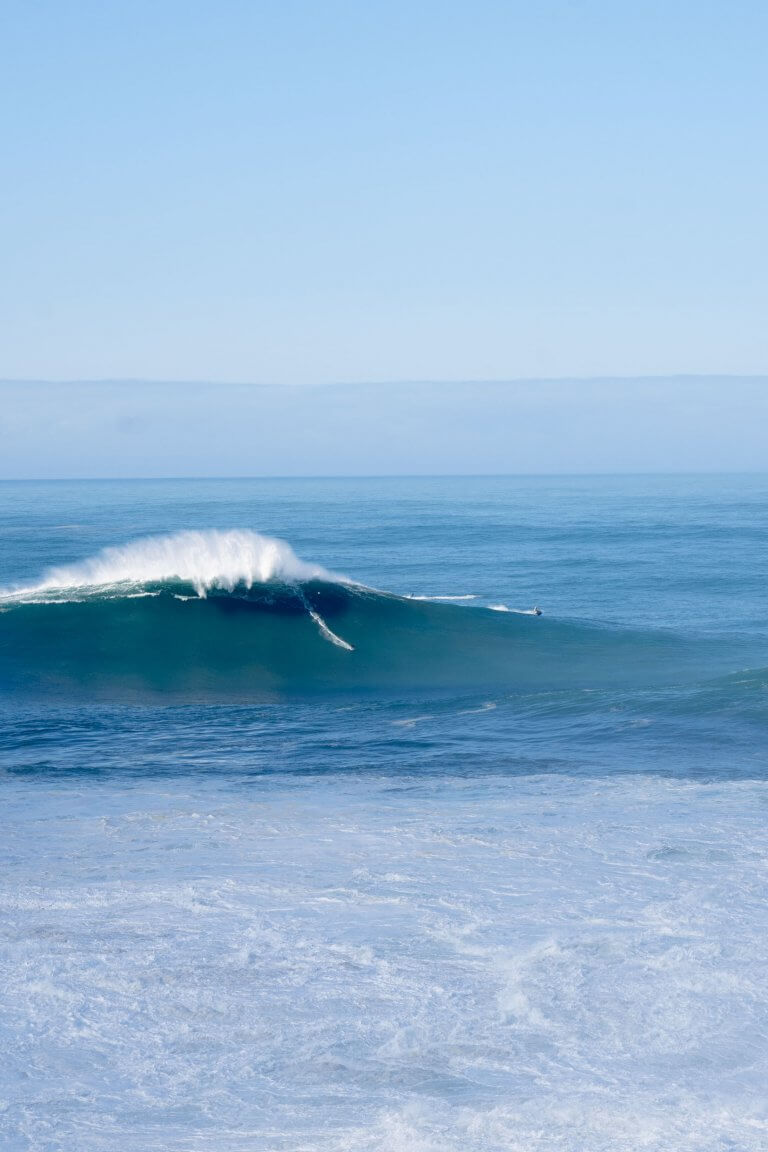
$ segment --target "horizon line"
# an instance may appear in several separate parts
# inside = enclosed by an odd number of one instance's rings
[[[100,483],[205,482],[291,480],[414,480],[437,479],[566,479],[664,477],[735,477],[768,475],[768,468],[740,470],[658,470],[566,472],[477,472],[435,473],[390,473],[340,474],[336,473],[292,474],[184,475],[114,476],[36,476],[0,477],[0,484],[33,483]]]
[[[59,387],[71,385],[142,385],[257,388],[262,389],[276,388],[375,387],[438,385],[499,385],[521,383],[529,384],[565,383],[685,381],[727,381],[738,380],[751,381],[768,380],[768,369],[758,372],[698,372],[610,373],[544,376],[452,377],[426,377],[387,379],[360,379],[284,382],[280,383],[249,380],[186,379],[182,377],[79,377],[54,378],[42,377],[0,377],[0,386],[17,385],[41,385]]]

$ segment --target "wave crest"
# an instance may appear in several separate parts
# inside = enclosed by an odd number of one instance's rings
[[[247,530],[194,530],[137,539],[122,546],[106,548],[94,556],[72,565],[49,568],[36,585],[0,590],[0,598],[8,599],[76,589],[156,585],[176,581],[191,586],[201,598],[214,589],[230,592],[241,586],[247,589],[274,581],[296,583],[317,580],[345,583],[344,578],[330,572],[321,566],[301,560],[286,541]]]

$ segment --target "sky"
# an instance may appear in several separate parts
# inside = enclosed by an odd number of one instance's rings
[[[438,0],[311,0],[0,0],[0,259],[0,377],[18,379],[167,379],[287,384],[699,373],[753,374],[768,371],[767,289],[768,6],[761,0],[646,0],[633,4],[612,0]]]
[[[768,6],[761,0],[535,0],[408,0],[130,0],[0,0],[0,381],[0,412],[0,475],[153,474],[373,471],[530,471],[697,467],[763,459],[754,423],[763,421],[768,352],[768,80]],[[697,384],[668,383],[679,374],[714,378]],[[523,444],[520,431],[532,413],[536,434]],[[720,377],[752,377],[733,390]]]

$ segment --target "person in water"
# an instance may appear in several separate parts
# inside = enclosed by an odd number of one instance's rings
[[[534,606],[533,611],[532,609],[533,614],[537,616],[541,616],[542,615],[542,611],[538,606]]]

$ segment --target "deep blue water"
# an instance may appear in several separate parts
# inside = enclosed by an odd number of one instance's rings
[[[760,1149],[768,1138],[768,911],[768,745],[768,476],[0,483],[0,756],[2,893],[0,1130],[8,1148],[159,1149]]]

